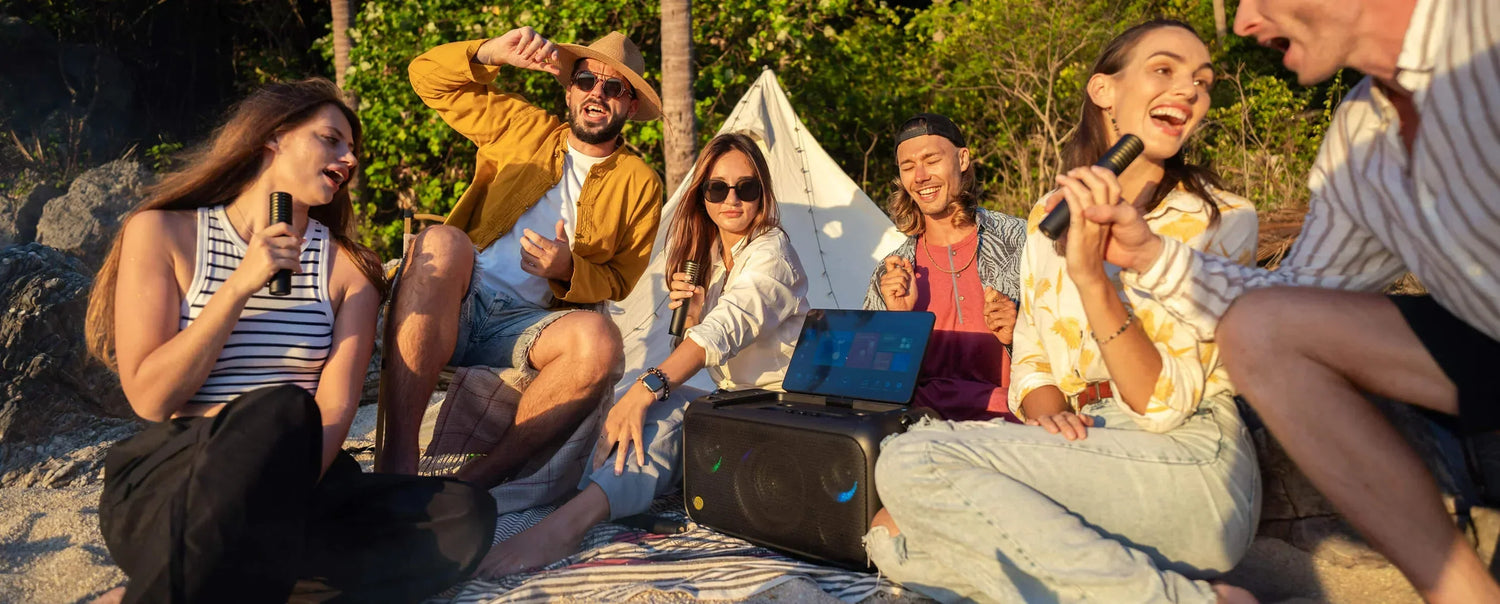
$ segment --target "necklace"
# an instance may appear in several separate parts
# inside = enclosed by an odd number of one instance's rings
[[[231,227],[235,229],[236,234],[240,235],[243,240],[248,243],[254,235],[254,226],[244,214],[243,208],[238,208],[241,210],[236,216],[234,211],[234,204],[226,206],[226,215],[236,219],[244,226],[236,227],[231,220]],[[247,236],[238,229],[243,228],[249,232],[250,236]]]
[[[978,251],[978,241],[976,237],[976,248],[974,253],[968,261],[962,266],[955,270],[947,270],[938,265],[930,250],[930,247],[924,238],[922,242],[922,246],[934,268],[945,274],[957,274],[961,273],[965,270],[974,262],[977,257]]]

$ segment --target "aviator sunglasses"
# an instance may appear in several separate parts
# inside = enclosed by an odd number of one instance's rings
[[[706,201],[713,203],[720,203],[726,200],[730,190],[734,190],[740,202],[754,202],[760,199],[762,191],[761,183],[752,179],[745,179],[732,187],[723,181],[713,180],[703,184],[703,191]]]
[[[620,98],[628,94],[634,97],[634,92],[628,88],[625,82],[617,78],[603,78],[592,72],[584,70],[574,75],[573,82],[582,92],[590,92],[602,80],[603,85],[602,94],[607,98]]]

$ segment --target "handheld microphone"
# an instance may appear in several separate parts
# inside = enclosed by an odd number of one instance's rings
[[[273,225],[278,222],[292,224],[292,196],[285,192],[272,192],[270,196],[270,221]],[[275,273],[268,285],[270,294],[276,296],[288,296],[291,291],[291,270],[283,269]]]
[[[684,333],[690,299],[684,299],[680,305],[674,310],[669,326],[668,332],[673,338],[674,346],[679,343]],[[691,259],[684,262],[683,272],[687,275],[689,284],[697,286],[699,277],[699,264]]]
[[[1124,134],[1094,165],[1108,169],[1117,176],[1122,173],[1144,148],[1144,144],[1138,136],[1131,134]],[[1066,232],[1069,226],[1070,214],[1065,200],[1058,203],[1053,209],[1038,225],[1039,230],[1050,239],[1056,240]]]

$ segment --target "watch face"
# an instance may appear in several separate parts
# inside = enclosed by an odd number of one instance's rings
[[[641,382],[652,392],[659,392],[667,385],[662,381],[660,377],[653,373],[647,373],[641,377]]]

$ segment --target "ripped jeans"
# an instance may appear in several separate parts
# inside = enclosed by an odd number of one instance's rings
[[[1184,424],[1162,435],[1143,431],[1109,399],[1083,409],[1097,421],[1084,440],[1070,441],[1039,428],[1002,422],[924,422],[884,443],[875,474],[879,497],[901,531],[893,538],[884,527],[875,527],[864,537],[867,554],[880,571],[911,589],[941,601],[1026,602],[1214,602],[1216,597],[1206,580],[1228,571],[1249,549],[1258,521],[1261,491],[1253,444],[1230,398],[1206,401]]]

